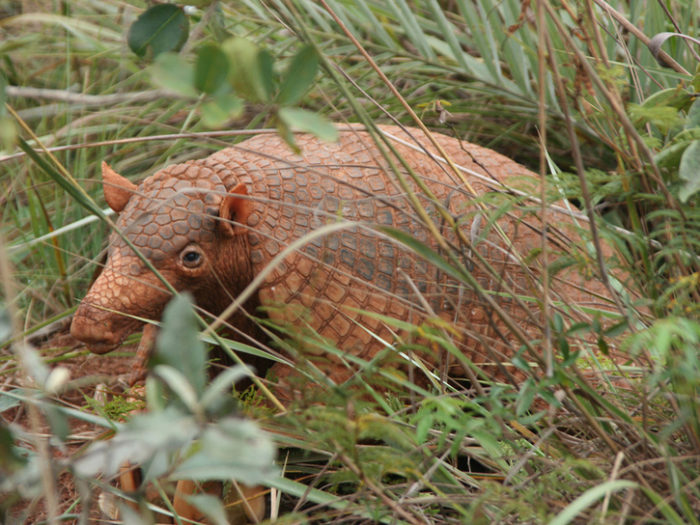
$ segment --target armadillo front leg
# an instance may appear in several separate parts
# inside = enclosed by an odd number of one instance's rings
[[[145,380],[148,370],[148,362],[153,354],[159,327],[154,324],[146,324],[143,331],[141,339],[137,348],[135,362],[135,367],[133,371],[127,373],[120,377],[120,382],[127,384],[128,386],[132,386]]]

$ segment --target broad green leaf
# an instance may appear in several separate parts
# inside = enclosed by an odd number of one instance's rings
[[[226,390],[241,379],[250,376],[250,372],[244,367],[240,365],[236,365],[226,369],[218,375],[211,383],[201,397],[201,404],[205,409],[219,397],[226,395]]]
[[[22,403],[19,399],[5,395],[5,392],[0,391],[0,415],[5,411],[13,408],[20,405]],[[22,390],[18,389],[13,389],[9,391],[12,393],[18,394],[22,393]]]
[[[16,463],[13,465],[4,465],[0,461],[0,466],[3,467],[3,474],[0,478],[0,493],[3,494],[3,498],[0,502],[5,503],[7,499],[5,495],[15,490],[20,491],[24,498],[39,498],[43,492],[42,474],[45,470],[45,460],[26,448],[12,447],[15,450],[12,451],[13,455],[18,455],[21,459],[21,463]],[[9,472],[6,470],[8,466],[14,468]],[[0,431],[4,428],[0,426]]]
[[[700,128],[700,97],[696,97],[688,112],[686,126],[685,124],[685,129],[688,130],[695,128]]]
[[[158,452],[176,451],[189,445],[199,432],[199,428],[194,418],[182,414],[177,410],[170,408],[160,412],[153,412],[134,415],[111,440],[94,442],[73,464],[76,474],[83,477],[93,477],[100,473],[110,476],[116,474],[124,463],[140,464],[149,460]]]
[[[185,376],[178,370],[171,366],[165,365],[157,365],[153,371],[156,376],[165,382],[168,386],[178,397],[191,412],[195,414],[197,407],[197,396],[195,391]]]
[[[228,57],[230,66],[228,75],[229,81],[239,94],[254,102],[267,102],[271,100],[273,81],[272,58],[265,50],[261,50],[255,43],[243,38],[232,38],[223,43],[222,50]]]
[[[319,58],[314,48],[310,45],[306,45],[295,55],[288,67],[277,98],[277,102],[281,105],[291,106],[297,104],[307,90],[311,85],[318,69]]]
[[[684,90],[679,87],[661,90],[655,93],[646,98],[642,104],[644,107],[661,106],[672,106],[678,108],[682,107],[687,104],[690,95]]]
[[[692,140],[682,140],[672,145],[667,147],[654,156],[655,163],[661,167],[675,168],[679,165],[682,155],[690,144],[694,141]]]
[[[227,56],[218,45],[209,44],[202,47],[198,50],[195,66],[194,85],[198,90],[208,94],[212,94],[219,90],[226,80],[229,68],[229,64]]]
[[[223,126],[232,119],[239,117],[242,113],[244,109],[244,101],[232,93],[225,93],[215,97],[214,99],[204,103],[200,107],[202,121],[204,125],[210,128],[219,128]]]
[[[70,431],[70,426],[68,422],[68,417],[55,406],[47,403],[44,408],[44,412],[51,429],[53,436],[58,438],[60,441],[65,442],[69,435]]]
[[[418,444],[423,444],[426,440],[429,432],[432,428],[433,424],[433,417],[429,414],[424,414],[418,421],[416,425],[415,437]]]
[[[338,131],[330,120],[323,116],[313,112],[299,108],[294,108],[286,107],[280,109],[278,113],[279,118],[292,130],[312,133],[320,139],[328,141],[336,141],[338,138]]]
[[[694,194],[700,190],[700,140],[696,140],[687,147],[681,158],[679,169],[679,177],[686,182],[679,192],[679,197],[682,202],[687,202]]]
[[[275,448],[271,440],[254,422],[237,418],[222,419],[218,424],[207,427],[193,453],[177,467],[170,477],[172,479],[196,479],[204,481],[223,479],[239,480],[251,484],[263,482],[277,476],[277,471],[274,465]]]
[[[186,97],[197,97],[197,92],[194,85],[194,67],[181,56],[174,53],[164,53],[159,55],[149,69],[153,83],[160,87]]]
[[[141,57],[145,56],[150,48],[153,58],[164,52],[179,51],[187,40],[189,32],[189,22],[181,7],[171,4],[161,4],[153,7],[143,12],[130,27],[127,41],[130,48],[135,54]]]
[[[166,307],[163,316],[162,328],[156,343],[156,349],[155,362],[168,365],[182,373],[198,396],[203,392],[206,379],[206,363],[207,357],[204,345],[199,339],[196,319],[193,312],[193,304],[191,298],[188,294],[181,294],[174,297]]]
[[[299,154],[299,149],[295,141],[294,134],[290,126],[282,119],[278,117],[276,125],[277,130],[280,136],[295,153]]]

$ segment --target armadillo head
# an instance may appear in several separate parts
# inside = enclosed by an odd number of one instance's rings
[[[214,171],[195,162],[190,162],[165,168],[136,186],[103,163],[103,184],[105,197],[109,206],[120,214],[116,224],[121,234],[113,232],[110,237],[107,264],[77,309],[71,327],[71,335],[85,343],[93,353],[105,353],[114,349],[142,323],[138,318],[158,319],[171,294],[160,278],[150,269],[122,237],[126,237],[176,291],[191,291],[198,305],[215,314],[219,314],[230,300],[251,278],[246,236],[243,226],[251,207],[244,184],[239,184],[234,188],[226,188]]]

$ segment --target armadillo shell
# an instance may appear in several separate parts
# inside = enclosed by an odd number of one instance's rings
[[[351,376],[357,359],[367,361],[383,350],[386,361],[395,365],[411,358],[423,361],[429,371],[449,373],[450,364],[458,361],[445,350],[449,345],[428,343],[419,330],[406,330],[383,319],[383,315],[416,325],[449,341],[491,378],[514,382],[523,376],[510,362],[522,342],[502,314],[513,320],[522,337],[532,341],[541,340],[544,323],[540,300],[542,228],[539,206],[511,194],[502,184],[531,190],[539,183],[534,173],[496,152],[439,134],[433,134],[448,156],[461,168],[468,187],[448,165],[419,130],[382,126],[393,147],[434,197],[429,198],[396,157],[390,154],[392,167],[366,131],[343,132],[338,143],[326,143],[306,134],[296,137],[301,154],[294,154],[277,135],[261,135],[215,154],[200,162],[215,171],[228,189],[243,181],[256,203],[247,221],[254,274],[258,274],[289,244],[328,224],[348,220],[347,228],[311,239],[273,269],[258,293],[268,317],[305,340],[299,359],[309,359],[337,381]],[[581,308],[612,310],[609,292],[591,273],[592,259],[583,259],[582,268],[570,267],[551,277],[550,295],[558,311],[573,321],[590,321],[591,317]],[[572,219],[559,213],[550,217],[547,246],[549,262],[555,260],[583,242]],[[464,279],[458,279],[382,232],[381,227],[390,227],[405,232],[454,266],[468,272],[481,291]],[[412,192],[449,247],[449,253],[440,247],[408,197]],[[340,352],[328,352],[328,344],[311,344],[314,332],[334,343]],[[462,234],[461,238],[439,212],[436,203],[443,207]],[[400,184],[395,166],[405,182]],[[503,312],[486,299],[487,294]]]

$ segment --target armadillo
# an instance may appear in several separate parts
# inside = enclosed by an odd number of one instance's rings
[[[307,134],[296,135],[298,154],[275,134],[259,135],[207,157],[166,167],[136,185],[103,165],[104,198],[110,207],[120,213],[116,226],[177,291],[190,291],[199,307],[217,316],[292,242],[300,244],[267,274],[253,295],[227,319],[242,337],[259,338],[252,316],[265,316],[282,325],[313,332],[335,344],[341,353],[324,352],[323,345],[304,347],[300,359],[307,359],[336,380],[348,378],[355,364],[375,357],[381,351],[400,355],[418,332],[391,322],[389,318],[442,331],[473,362],[495,378],[506,379],[513,368],[510,360],[523,341],[541,338],[544,323],[538,289],[541,272],[542,221],[515,198],[506,184],[535,187],[537,177],[521,165],[491,150],[433,132],[441,152],[418,129],[379,126],[405,165],[392,153],[384,155],[369,133],[356,126],[340,132],[339,141],[328,143]],[[110,236],[107,263],[76,311],[70,332],[96,353],[109,352],[140,327],[139,317],[158,320],[171,294],[115,231]],[[579,268],[569,267],[552,278],[550,292],[554,307],[572,321],[591,320],[590,311],[613,309],[609,291],[590,271],[595,265],[584,256]],[[546,244],[550,262],[582,242],[573,219],[561,213],[552,219]],[[393,231],[404,232],[431,252],[473,276],[473,281],[461,279],[398,241]],[[432,369],[441,361],[425,346],[412,346]],[[309,233],[343,221],[343,226],[304,241]],[[409,198],[412,193],[426,212],[420,216]],[[443,155],[451,159],[462,176],[450,167]],[[512,318],[516,326],[504,322],[502,313]],[[443,236],[444,244],[436,243],[436,231]],[[409,167],[419,179],[408,176]]]

